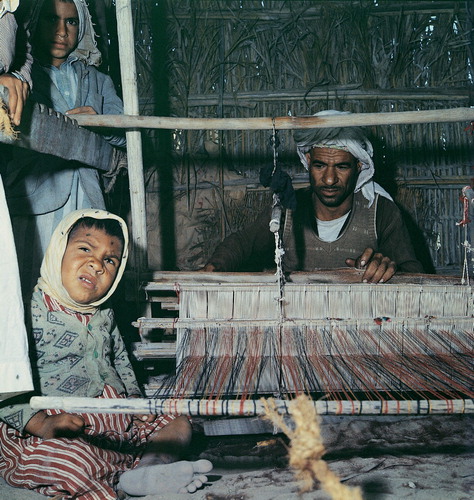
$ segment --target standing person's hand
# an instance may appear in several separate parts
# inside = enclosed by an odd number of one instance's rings
[[[24,105],[29,94],[29,84],[10,74],[0,75],[0,84],[8,89],[9,99],[8,107],[11,120],[15,126],[20,125],[22,112],[23,112]]]

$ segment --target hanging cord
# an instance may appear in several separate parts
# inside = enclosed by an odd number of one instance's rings
[[[276,233],[279,231],[282,212],[282,207],[280,199],[280,196],[277,191],[274,191],[273,196],[272,212],[271,216],[270,225],[270,232]],[[275,120],[276,119],[272,118],[272,135],[270,141],[272,146],[273,152],[273,166],[271,175],[271,179],[273,179],[277,171],[277,163],[278,153],[277,149],[279,144],[279,140],[277,136],[277,132],[275,126]]]
[[[464,241],[462,245],[464,249],[463,268],[461,281],[461,285],[462,284],[470,285],[469,270],[468,255],[472,250],[471,246],[468,241],[467,236],[467,226],[464,226]]]
[[[282,213],[282,207],[278,193],[274,192],[273,197],[271,220],[269,225],[270,231],[274,233],[275,241],[275,252],[276,274],[278,282],[279,294],[277,298],[279,313],[279,322],[282,323],[284,316],[283,306],[284,292],[284,277],[282,259],[284,251],[279,233]],[[273,167],[272,176],[276,173],[277,167],[278,151],[277,153],[278,142],[277,133],[275,125],[275,119],[272,117],[272,133],[271,142],[273,149]]]
[[[276,298],[278,305],[278,315],[279,319],[278,328],[279,332],[280,352],[283,335],[283,324],[285,320],[284,305],[284,291],[285,279],[283,271],[283,260],[284,250],[280,235],[281,217],[282,219],[283,209],[296,210],[296,196],[293,187],[291,178],[288,173],[284,172],[281,168],[278,162],[278,147],[280,142],[276,128],[275,118],[272,118],[272,134],[270,138],[270,143],[273,150],[273,163],[265,166],[260,170],[260,181],[263,186],[270,187],[273,193],[272,210],[270,225],[270,231],[273,232],[275,239],[275,261],[277,269],[276,274],[278,281],[278,295]],[[280,394],[286,392],[282,386],[283,376],[280,368],[279,382]]]
[[[468,225],[471,221],[469,218],[470,207],[474,205],[474,190],[469,186],[465,186],[462,190],[462,194],[459,198],[463,204],[463,217],[461,221],[455,224],[464,228],[464,241],[462,245],[464,248],[463,271],[462,273],[461,284],[465,284],[469,285],[470,278],[469,277],[469,255],[473,249],[469,241],[468,232]]]
[[[285,279],[283,271],[283,259],[284,251],[280,235],[280,227],[282,212],[282,207],[279,194],[274,191],[273,196],[272,213],[270,223],[270,231],[274,233],[275,241],[275,253],[276,273],[278,288],[278,296],[276,297],[278,312],[278,337],[280,344],[280,352],[282,352],[282,339],[284,315],[284,291]],[[277,171],[277,164],[278,154],[277,149],[278,145],[278,141],[274,118],[272,118],[272,134],[271,141],[273,149],[273,163],[272,178]],[[284,389],[282,386],[283,378],[283,374],[281,370],[282,364],[280,359],[279,367],[280,366],[279,380],[280,396]],[[274,427],[274,434],[276,430]]]

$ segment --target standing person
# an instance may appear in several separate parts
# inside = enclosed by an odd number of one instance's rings
[[[98,71],[96,67],[100,62],[100,53],[96,47],[94,31],[90,15],[84,0],[43,0],[39,9],[38,20],[32,28],[31,38],[34,61],[32,72],[34,87],[31,97],[36,101],[66,115],[87,114],[121,114],[123,110],[122,102],[117,95],[110,77]],[[80,208],[106,208],[98,171],[75,162],[69,162],[56,157],[14,147],[14,158],[8,165],[5,184],[17,248],[24,296],[29,296],[39,274],[39,268],[52,232],[65,214]],[[106,136],[107,140],[114,146],[122,146],[126,143],[124,137]],[[57,141],[74,141],[74,137],[60,137]]]
[[[373,181],[374,170],[372,146],[361,129],[355,127],[343,128],[303,130],[295,132],[294,136],[300,160],[309,173],[310,188],[296,191],[297,209],[286,211],[282,234],[284,253],[284,266],[286,271],[300,270],[305,271],[340,268],[348,266],[363,269],[362,281],[374,283],[387,282],[397,271],[419,273],[424,271],[416,257],[399,209],[384,189]],[[269,230],[270,213],[264,213],[255,223],[228,237],[217,247],[204,269],[206,271],[230,271],[245,270],[272,265],[274,253],[274,235]],[[315,115],[345,114],[332,109]]]
[[[2,282],[9,285],[0,289],[0,318],[2,326],[0,333],[0,401],[2,401],[33,389],[26,331],[24,321],[24,314],[17,258],[10,218],[6,202],[3,181],[0,175],[0,275]],[[18,67],[14,64],[21,58],[15,59],[15,55],[17,32],[17,22],[13,13],[18,7],[19,0],[0,0],[0,84],[9,90],[9,106],[8,115],[4,117],[18,126],[20,120],[24,101],[26,100],[31,83],[30,76],[31,56],[24,54],[23,64]],[[2,127],[2,113],[8,114],[0,101],[0,135],[5,127]]]
[[[8,106],[10,119],[14,125],[19,125],[24,104],[32,87],[31,72],[32,58],[30,54],[30,47],[27,40],[27,32],[21,25],[18,31],[18,24],[14,14],[19,5],[19,0],[0,0],[0,84],[7,88],[9,92],[9,101]]]
[[[2,180],[0,176],[0,274],[1,280],[6,286],[2,286],[0,290],[0,318],[1,322],[0,339],[0,401],[7,399],[22,393],[31,391],[33,387],[30,364],[28,354],[28,347],[27,336],[24,321],[24,313],[17,259],[10,219],[4,193]]]
[[[168,493],[193,492],[207,480],[204,474],[211,470],[212,464],[206,460],[171,462],[180,458],[191,438],[191,427],[188,418],[150,415],[137,417],[120,414],[72,414],[57,410],[35,411],[26,404],[17,404],[0,409],[0,473],[10,485],[34,490],[45,495],[88,500],[107,500],[116,498],[120,489],[133,496]],[[46,252],[37,286],[31,302],[31,318],[35,358],[32,362],[39,393],[50,396],[79,396],[103,398],[140,397],[140,391],[122,339],[114,321],[113,311],[105,305],[116,288],[124,271],[128,254],[128,233],[124,222],[120,217],[101,210],[79,210],[69,214],[57,227]]]

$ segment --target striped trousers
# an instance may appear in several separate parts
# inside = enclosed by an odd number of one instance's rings
[[[12,486],[34,490],[44,495],[51,496],[59,495],[68,499],[95,500],[110,500],[118,498],[115,489],[121,473],[137,466],[143,450],[150,436],[175,418],[171,416],[158,416],[154,422],[137,426],[132,421],[131,415],[115,414],[79,414],[85,419],[86,427],[84,435],[74,438],[57,438],[44,440],[36,436],[24,435],[0,421],[0,475]],[[110,398],[120,397],[112,387],[106,386],[101,397]],[[46,410],[49,415],[62,413],[58,410]]]

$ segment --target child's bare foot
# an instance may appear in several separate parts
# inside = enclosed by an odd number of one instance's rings
[[[168,464],[183,459],[192,437],[192,428],[188,418],[181,416],[176,418],[153,434],[147,444],[139,463],[138,467],[150,466],[160,464]]]
[[[118,486],[129,495],[142,496],[165,493],[193,493],[204,484],[207,480],[206,474],[212,470],[212,462],[202,459],[194,462],[186,461],[181,461],[170,464],[157,465],[141,467],[124,472],[120,478]]]

